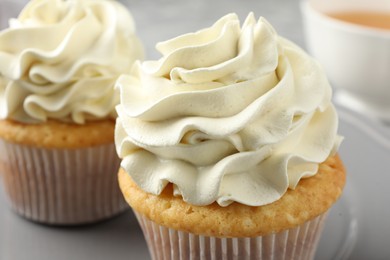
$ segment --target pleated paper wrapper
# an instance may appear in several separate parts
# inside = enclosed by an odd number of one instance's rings
[[[22,145],[0,140],[0,174],[2,178],[5,192],[11,207],[18,214],[30,220],[42,223],[56,225],[75,225],[91,223],[110,218],[128,208],[118,187],[117,177],[120,161],[116,154],[114,144],[110,144],[78,149],[51,149]]]
[[[228,260],[232,259],[237,260],[285,260],[289,259],[300,260],[313,259],[323,227],[326,214],[321,215],[295,228],[264,236],[236,238],[223,238],[203,236],[176,230],[159,225],[136,212],[134,212],[142,229],[152,258],[154,260],[196,260],[194,259]]]

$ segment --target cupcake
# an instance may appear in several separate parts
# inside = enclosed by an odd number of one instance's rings
[[[17,19],[11,19],[8,28],[0,32],[0,163],[3,184],[10,204],[13,210],[25,218],[42,223],[58,225],[69,225],[89,223],[105,219],[117,214],[126,209],[127,205],[117,185],[117,174],[120,162],[115,152],[114,133],[116,113],[115,108],[119,101],[119,92],[113,87],[120,74],[130,69],[136,59],[143,58],[143,49],[135,33],[133,18],[124,6],[115,1],[107,0],[32,0],[24,8]]]
[[[331,88],[319,64],[293,43],[279,36],[263,17],[257,21],[251,13],[242,25],[235,14],[228,14],[209,28],[156,44],[163,57],[156,61],[137,62],[130,74],[119,78],[116,85],[120,91],[120,103],[117,107],[118,116],[115,133],[116,150],[122,160],[119,175],[119,183],[125,198],[135,213],[142,228],[153,259],[275,259],[313,259],[327,212],[340,196],[345,182],[345,171],[337,152],[341,139],[337,134],[338,118],[331,100]]]

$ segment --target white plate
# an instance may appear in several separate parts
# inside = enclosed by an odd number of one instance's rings
[[[354,207],[352,206],[354,202],[354,195],[353,187],[351,187],[350,183],[347,183],[342,197],[332,208],[328,216],[316,255],[315,260],[341,260],[348,259],[356,243],[358,230],[358,221],[356,215],[356,210],[354,213]]]
[[[390,259],[390,244],[389,240],[390,232],[390,209],[389,205],[390,191],[388,185],[390,181],[390,168],[389,164],[390,156],[390,127],[372,119],[364,117],[342,107],[338,107],[340,118],[340,133],[345,136],[340,152],[348,173],[346,189],[341,199],[332,210],[325,228],[324,236],[321,241],[316,259]]]

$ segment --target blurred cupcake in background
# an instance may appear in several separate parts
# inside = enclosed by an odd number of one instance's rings
[[[338,118],[331,100],[331,88],[319,64],[293,43],[279,36],[263,17],[257,21],[251,13],[242,25],[235,14],[230,14],[217,21],[212,27],[156,44],[163,56],[160,60],[137,63],[129,76],[121,76],[117,83],[121,95],[115,137],[117,151],[122,160],[119,181],[123,194],[135,213],[142,228],[153,259],[313,259],[326,214],[342,193],[345,181],[345,171],[337,152],[341,139],[337,134]]]
[[[117,185],[117,172],[119,164],[114,145],[115,107],[119,101],[119,94],[114,88],[114,84],[120,74],[131,69],[135,60],[143,58],[143,48],[136,34],[133,18],[126,8],[116,1],[106,0],[32,0],[24,8],[18,18],[9,20],[9,27],[0,32],[0,162],[3,182],[11,207],[19,214],[28,219],[46,224],[67,225],[90,223],[108,218],[124,210],[126,206]]]

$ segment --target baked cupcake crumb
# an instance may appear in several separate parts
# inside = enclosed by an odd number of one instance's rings
[[[318,173],[312,177],[301,180],[295,190],[288,190],[281,199],[273,203],[259,207],[255,207],[234,203],[226,207],[221,207],[216,203],[206,206],[194,206],[183,201],[181,197],[173,197],[173,186],[169,184],[159,196],[152,195],[140,189],[122,168],[119,173],[119,183],[126,200],[135,210],[158,224],[174,229],[206,236],[221,237],[247,237],[262,236],[295,227],[326,212],[341,195],[346,179],[345,170],[339,156],[329,158],[320,165]]]
[[[25,124],[10,120],[0,120],[0,137],[9,142],[38,147],[51,148],[75,148],[90,147],[105,144],[112,143],[114,138],[115,121],[107,118],[106,120],[92,121],[87,124],[83,125],[72,124],[51,120],[43,124]]]

